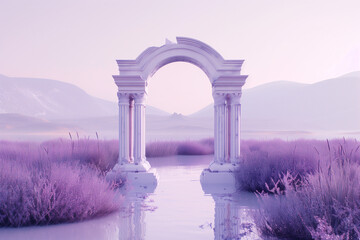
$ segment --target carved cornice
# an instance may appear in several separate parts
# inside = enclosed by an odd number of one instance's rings
[[[216,87],[229,86],[238,87],[242,87],[245,83],[246,80],[248,76],[246,75],[221,75],[223,76],[219,76],[213,83],[213,86]]]
[[[233,94],[237,95],[236,94],[241,96],[242,88],[246,80],[247,76],[245,75],[240,75],[238,76],[222,76],[217,79],[213,82],[213,88],[212,86],[213,95],[220,94],[226,94],[224,95]]]
[[[114,75],[113,77],[117,86],[118,86],[118,92],[122,93],[135,94],[139,94],[146,93],[147,91],[147,82],[143,80],[140,76],[126,76]]]
[[[145,82],[148,77],[155,73],[161,67],[169,63],[179,61],[189,62],[198,66],[207,74],[211,82],[216,79],[221,75],[240,75],[241,68],[244,60],[226,60],[216,51],[208,45],[195,39],[181,37],[177,37],[177,43],[166,44],[159,47],[151,47],[142,52],[135,60],[117,60],[120,75],[138,75],[142,77]]]

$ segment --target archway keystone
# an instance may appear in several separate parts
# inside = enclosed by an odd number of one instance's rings
[[[145,106],[147,91],[148,78],[152,76],[158,69],[167,64],[180,61],[192,63],[202,69],[208,77],[212,86],[212,93],[214,100],[214,143],[215,147],[214,152],[214,161],[210,164],[208,172],[231,172],[237,169],[240,161],[240,138],[241,100],[242,87],[245,83],[247,76],[240,73],[242,65],[244,60],[226,60],[217,52],[214,49],[202,42],[191,38],[177,37],[177,43],[168,42],[160,47],[151,47],[147,49],[134,60],[117,60],[119,75],[114,75],[113,77],[118,88],[119,112],[119,156],[118,163],[115,168],[125,172],[146,172],[150,169],[150,165],[147,161],[145,155]]]

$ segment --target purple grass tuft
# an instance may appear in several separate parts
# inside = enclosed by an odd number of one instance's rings
[[[99,140],[82,139],[74,140],[67,140],[59,139],[45,142],[41,144],[41,148],[45,151],[48,158],[54,161],[60,161],[64,162],[69,161],[78,161],[79,163],[87,165],[87,166],[96,168],[102,172],[106,173],[114,167],[118,160],[118,141],[114,140],[109,141]]]
[[[113,163],[113,159],[104,157],[114,156],[117,160],[116,152],[109,151],[114,143],[104,142],[98,144],[94,141],[88,140],[80,140],[76,143],[58,140],[41,144],[22,142],[12,142],[0,141],[0,227],[16,227],[32,225],[41,225],[80,221],[87,219],[104,215],[119,209],[122,201],[116,194],[112,187],[104,178],[104,173]]]
[[[263,235],[291,239],[360,239],[360,155],[359,144],[355,141],[348,141],[334,140],[329,143],[323,142],[323,146],[320,146],[318,166],[313,173],[308,174],[303,178],[299,179],[287,172],[280,181],[284,187],[283,191],[276,185],[268,190],[275,194],[271,195],[264,193],[259,194],[261,210],[255,216],[256,223]]]

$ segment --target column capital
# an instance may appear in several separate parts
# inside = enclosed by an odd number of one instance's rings
[[[217,105],[220,105],[225,104],[226,100],[226,94],[214,93],[213,95],[214,103],[215,107]]]
[[[129,104],[130,100],[130,95],[127,93],[117,92],[118,100],[119,104]]]
[[[241,104],[241,101],[240,101],[242,94],[243,93],[239,92],[237,93],[232,93],[228,95],[229,97],[228,99],[230,104],[232,105],[236,105]]]
[[[133,94],[133,96],[135,104],[144,104],[147,98],[147,96],[146,92],[142,92],[144,93],[139,93]]]

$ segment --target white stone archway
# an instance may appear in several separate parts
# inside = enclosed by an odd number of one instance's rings
[[[240,158],[240,117],[241,105],[240,100],[243,86],[248,76],[240,74],[243,60],[226,60],[217,52],[212,48],[204,43],[194,39],[181,37],[176,37],[177,43],[172,43],[167,40],[166,44],[160,47],[151,47],[145,50],[139,57],[134,60],[117,60],[119,71],[119,75],[114,75],[113,77],[118,88],[119,112],[119,161],[115,168],[125,172],[146,172],[150,169],[150,165],[146,159],[145,154],[145,106],[147,91],[148,78],[152,76],[158,69],[167,64],[180,61],[191,63],[201,68],[207,75],[212,85],[212,93],[214,100],[214,147],[214,160],[209,167],[209,172],[232,172],[238,167]]]

